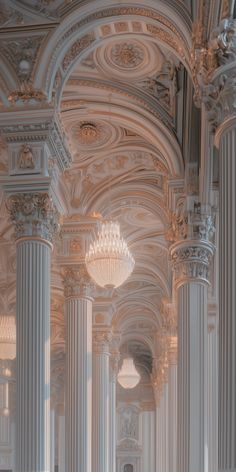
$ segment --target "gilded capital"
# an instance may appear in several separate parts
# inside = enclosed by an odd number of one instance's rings
[[[66,298],[92,298],[92,293],[94,286],[84,264],[79,265],[74,267],[67,267],[63,270],[62,274],[64,289],[64,293]]]
[[[35,237],[52,242],[55,235],[59,230],[59,214],[53,203],[52,198],[46,193],[19,193],[10,196],[7,201],[7,208],[10,214],[10,217],[15,226],[15,237],[17,241],[21,238]]]

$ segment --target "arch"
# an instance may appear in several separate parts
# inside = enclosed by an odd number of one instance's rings
[[[135,21],[144,21],[147,25],[146,32],[148,36],[162,43],[176,55],[190,71],[191,27],[190,17],[186,13],[185,8],[181,13],[176,9],[173,16],[173,8],[166,2],[159,0],[158,5],[152,0],[147,0],[144,7],[137,6],[135,0],[131,0],[125,5],[121,6],[118,2],[114,4],[111,0],[94,0],[90,2],[82,2],[81,7],[76,6],[74,10],[66,16],[49,40],[48,45],[41,57],[40,63],[35,73],[35,87],[42,89],[48,96],[49,102],[52,97],[53,84],[57,73],[59,72],[61,76],[61,86],[66,81],[68,76],[81,55],[90,48],[98,46],[99,42],[103,40],[101,26],[106,25],[114,21],[114,17],[119,21],[131,20]]]
[[[127,100],[124,95],[123,106],[119,105],[109,104],[109,110],[107,104],[99,103],[99,110],[96,114],[96,106],[93,112],[93,118],[104,116],[109,120],[112,112],[112,122],[118,125],[130,129],[145,139],[153,148],[158,149],[168,166],[170,172],[172,176],[183,176],[184,168],[182,153],[179,143],[173,133],[173,130],[164,123],[161,117],[156,117],[154,113],[145,108],[145,100],[138,104],[135,104],[129,101],[129,107],[127,107]],[[73,121],[73,116],[78,119],[78,111],[76,110],[70,110],[70,122]],[[63,111],[63,120],[66,125],[66,115]],[[83,114],[79,116],[83,120]]]

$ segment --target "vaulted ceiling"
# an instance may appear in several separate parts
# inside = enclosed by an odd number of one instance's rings
[[[3,72],[0,79],[0,110],[29,112],[38,108],[35,100],[11,101],[12,92],[19,90],[36,90],[42,93],[40,107],[54,107],[60,117],[71,156],[71,166],[59,177],[58,186],[65,219],[96,214],[117,219],[136,262],[134,272],[124,285],[112,293],[107,294],[97,289],[95,300],[110,297],[114,312],[112,320],[113,330],[122,333],[123,341],[130,341],[135,360],[148,375],[151,370],[151,359],[155,350],[155,334],[163,328],[162,300],[172,300],[172,275],[168,255],[169,242],[166,237],[174,192],[170,191],[172,182],[183,192],[186,165],[193,159],[189,154],[191,135],[186,117],[198,113],[194,107],[191,62],[192,24],[204,10],[208,22],[217,22],[220,12],[217,1],[213,12],[210,2],[173,0],[140,2],[84,1],[43,0],[5,1],[0,2],[0,61]],[[12,234],[2,198],[0,251],[1,263],[7,267],[0,277],[2,292],[0,303],[1,312],[14,312],[14,246],[11,241]],[[64,326],[62,305],[63,297],[55,250],[53,270],[52,339],[55,350],[63,352],[64,338]],[[7,149],[3,139],[0,156],[0,171],[3,175],[7,170]],[[5,246],[10,256],[6,259]]]

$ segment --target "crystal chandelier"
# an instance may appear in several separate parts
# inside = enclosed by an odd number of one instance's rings
[[[118,374],[117,379],[119,383],[123,388],[127,389],[131,389],[133,388],[139,383],[140,379],[140,375],[135,366],[133,358],[128,357],[130,358],[124,358],[122,366]]]
[[[112,287],[114,288],[122,285],[132,272],[134,267],[135,262],[128,248],[127,244],[121,236],[119,223],[109,220],[104,220],[100,225],[97,236],[93,240],[85,257],[85,261],[88,273],[95,282],[101,287],[105,288]]]

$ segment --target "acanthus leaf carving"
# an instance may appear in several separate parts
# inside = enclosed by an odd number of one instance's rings
[[[85,264],[80,264],[72,267],[67,267],[63,269],[62,274],[64,289],[65,297],[68,299],[72,297],[79,298],[92,298],[92,293],[94,286],[86,269]]]
[[[24,237],[37,237],[52,242],[54,237],[59,231],[59,214],[53,203],[52,198],[46,193],[20,193],[18,194],[14,194],[9,197],[7,201],[7,208],[10,214],[10,217],[15,226],[15,235],[16,239]]]

